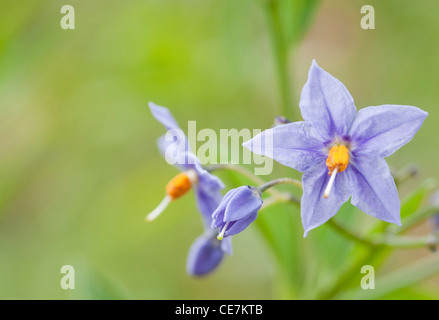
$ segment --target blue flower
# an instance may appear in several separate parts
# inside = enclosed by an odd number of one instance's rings
[[[186,269],[188,274],[192,276],[202,276],[208,274],[218,267],[224,257],[224,253],[231,255],[232,253],[231,238],[228,238],[223,241],[219,241],[217,238],[217,233],[212,230],[207,229],[205,233],[196,239],[189,250]]]
[[[211,221],[211,215],[218,206],[222,198],[221,190],[225,187],[220,179],[206,171],[201,165],[199,160],[193,152],[191,151],[186,137],[167,108],[156,105],[153,103],[149,103],[150,110],[155,118],[164,125],[168,132],[158,140],[158,147],[167,160],[176,165],[182,172],[182,173],[171,180],[166,189],[166,196],[157,208],[146,217],[148,221],[155,219],[166,207],[171,201],[176,199],[183,195],[194,186],[195,190],[198,209],[202,214],[206,227],[210,225]]]
[[[258,212],[262,205],[263,201],[262,202],[260,191],[256,188],[248,186],[243,186],[230,190],[225,196],[218,207],[212,215],[212,228],[221,230],[218,236],[219,240],[236,234],[241,232],[251,224],[256,218]]]
[[[310,230],[319,226],[335,215],[343,203],[351,197],[351,203],[364,212],[381,220],[400,225],[400,202],[395,184],[385,159],[412,139],[428,114],[417,107],[398,105],[386,105],[364,108],[357,113],[353,99],[343,84],[321,68],[313,61],[309,74],[309,78],[302,91],[300,105],[301,111],[304,121],[281,125],[265,131],[243,145],[257,154],[269,156],[282,164],[303,172],[303,194],[301,202],[301,217],[306,236]],[[272,141],[272,145],[268,145],[266,141]]]

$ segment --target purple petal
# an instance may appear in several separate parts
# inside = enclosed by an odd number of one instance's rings
[[[222,195],[220,191],[218,190],[215,192],[211,190],[207,190],[199,186],[196,189],[196,194],[197,206],[199,210],[202,214],[204,224],[206,228],[210,227],[212,222],[212,217],[211,217],[213,213],[221,203]]]
[[[211,238],[205,235],[202,235],[194,241],[189,251],[186,268],[189,275],[196,276],[202,276],[207,274],[214,270],[218,266],[222,260],[224,253],[221,247],[220,241],[215,238]]]
[[[232,255],[233,253],[232,243],[231,241],[232,237],[227,237],[222,240],[221,241],[221,250],[225,253],[229,255]]]
[[[150,102],[149,105],[151,112],[154,117],[155,118],[164,125],[167,130],[176,129],[180,129],[177,122],[176,121],[170,112],[166,107],[159,106],[155,104],[152,102]]]
[[[196,159],[195,163],[192,167],[196,172],[198,177],[199,185],[207,192],[217,192],[217,191],[225,188],[225,186],[223,182],[216,176],[210,173],[202,167],[198,159],[193,155]]]
[[[321,164],[316,165],[305,172],[302,178],[303,188],[303,193],[301,203],[301,213],[302,223],[305,231],[304,236],[305,238],[309,231],[323,224],[335,215],[343,204],[349,199],[350,195],[348,184],[348,180],[346,176],[346,171],[338,173],[335,178],[334,184],[328,198],[324,199],[323,195],[331,176],[328,174],[328,170],[323,161]]]
[[[204,188],[220,189],[224,188],[224,185],[220,179],[204,170],[195,154],[190,151],[190,147],[187,139],[183,131],[179,127],[177,123],[168,109],[154,104],[150,101],[149,105],[153,116],[165,126],[168,131],[167,134],[159,138],[158,145],[160,152],[171,162],[184,170],[193,169],[197,172],[198,177]]]
[[[252,214],[247,217],[247,218],[239,220],[233,223],[233,224],[225,233],[224,237],[229,237],[233,235],[237,234],[241,232],[249,226],[257,217],[257,211]]]
[[[353,148],[352,150],[354,154],[372,154],[376,156],[385,157],[389,156],[412,139],[422,124],[428,114],[417,107],[396,105],[385,105],[374,107],[368,107],[359,111],[351,129],[350,136],[353,143]]]
[[[260,196],[255,189],[247,186],[238,187],[237,190],[231,198],[226,208],[224,217],[223,222],[231,221],[235,221],[248,218],[247,217],[252,215],[260,209],[262,205],[262,200]]]
[[[200,164],[198,159],[196,158],[195,164],[187,167],[190,169],[196,170],[198,181],[196,188],[196,197],[197,205],[199,210],[202,214],[204,223],[206,228],[209,228],[212,222],[212,215],[217,208],[220,204],[223,197],[220,191],[225,187],[222,181],[217,177],[204,170]]]
[[[239,189],[232,189],[226,194],[219,205],[215,210],[212,215],[212,223],[211,227],[212,229],[219,228],[224,225],[224,216],[225,210],[231,198],[238,190]]]
[[[267,130],[259,134],[242,145],[254,153],[272,158],[282,164],[290,167],[302,172],[306,171],[309,167],[320,161],[325,157],[324,150],[324,144],[316,138],[313,128],[308,124],[304,122],[296,122],[275,127]]]
[[[379,157],[369,158],[363,157],[352,158],[346,171],[349,177],[349,183],[352,195],[351,203],[359,209],[369,215],[375,217],[384,221],[401,225],[400,214],[400,202],[397,189],[392,176],[385,160]]]
[[[157,145],[161,154],[169,164],[174,165],[182,171],[191,169],[196,162],[198,161],[195,155],[190,151],[188,146],[186,137],[182,131],[176,131],[179,129],[172,129],[168,131],[169,136],[170,138],[172,134],[173,140],[168,142],[165,137],[166,135],[161,136],[157,141]]]
[[[354,120],[356,114],[356,110],[353,99],[344,85],[337,79],[319,67],[314,60],[309,71],[308,80],[302,90],[300,104],[301,112],[304,120],[309,121],[318,132],[321,139],[327,140],[331,140],[336,136],[346,136]]]
[[[176,121],[168,109],[150,102],[149,106],[152,114],[158,121],[162,123],[167,130],[167,133],[159,138],[157,142],[160,152],[167,162],[178,167],[181,170],[188,170],[190,165],[195,164],[197,160],[195,155],[191,151],[188,141],[183,131],[179,127]]]

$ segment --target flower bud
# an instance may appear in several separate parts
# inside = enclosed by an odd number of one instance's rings
[[[206,234],[204,234],[197,238],[192,245],[189,251],[186,268],[189,275],[194,276],[203,276],[213,271],[221,262],[225,253],[231,254],[231,238],[227,239],[227,241],[219,241],[216,237],[216,232],[211,231]]]
[[[249,186],[242,186],[231,190],[227,193],[218,207],[212,215],[212,228],[214,229],[218,228],[220,232],[217,239],[221,240],[225,237],[231,236],[241,232],[256,219],[257,213],[261,207],[263,202],[261,198],[260,191],[256,188]]]

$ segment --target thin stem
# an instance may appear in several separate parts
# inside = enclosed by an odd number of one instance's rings
[[[433,235],[424,236],[416,237],[410,237],[390,235],[381,235],[377,237],[371,238],[367,238],[356,233],[337,223],[334,219],[330,219],[327,223],[336,231],[347,239],[355,241],[371,248],[384,247],[388,247],[404,249],[426,247],[431,247],[435,246],[439,244],[439,239]]]
[[[318,299],[325,300],[331,299],[339,293],[351,280],[355,275],[357,275],[362,266],[369,263],[370,259],[381,249],[375,250],[370,249],[364,256],[359,257],[338,277],[336,282],[330,289],[325,291],[318,296]]]
[[[380,245],[385,246],[396,248],[404,249],[415,248],[429,247],[431,248],[437,246],[439,243],[439,239],[432,234],[431,235],[415,237],[395,236],[384,236],[379,242]]]
[[[290,203],[298,205],[300,205],[300,199],[294,198],[293,196],[289,197],[281,198],[273,196],[271,196],[263,200],[263,202],[262,206],[260,210],[266,209],[267,208],[275,204],[280,203]]]
[[[302,189],[302,183],[299,181],[295,179],[287,178],[278,178],[280,179],[273,180],[268,182],[264,184],[259,186],[258,189],[262,192],[263,192],[272,187],[281,184],[291,184],[296,186]]]
[[[241,166],[232,164],[218,164],[214,165],[210,165],[204,168],[209,172],[211,172],[219,170],[231,170],[239,173],[245,176],[254,182],[259,185],[265,183],[265,181],[252,173],[248,170]]]
[[[372,238],[368,238],[358,234],[355,232],[346,228],[338,223],[334,219],[330,219],[328,223],[335,231],[349,240],[353,240],[370,248],[384,247],[401,248],[408,248],[431,247],[439,244],[438,238],[433,236],[410,237],[406,237],[391,235],[382,235]],[[210,172],[223,169],[233,170],[244,175],[259,185],[260,192],[267,191],[275,198],[270,200],[266,206],[279,202],[286,202],[293,203],[300,206],[300,199],[289,193],[285,192],[281,192],[270,188],[276,185],[286,183],[292,184],[298,187],[303,187],[299,180],[288,178],[282,178],[267,182],[251,173],[250,171],[240,166],[229,164],[210,165],[205,169]],[[435,206],[421,209],[416,213],[409,217],[405,223],[405,227],[397,230],[398,233],[402,232],[423,219],[428,216],[438,212],[439,208]]]
[[[276,65],[276,69],[281,97],[282,109],[282,114],[287,117],[293,116],[291,104],[292,99],[291,97],[291,93],[293,89],[288,74],[288,45],[285,41],[281,20],[279,15],[278,4],[277,0],[268,0],[266,7],[266,14],[273,50]]]
[[[403,219],[401,227],[391,226],[389,226],[387,230],[390,232],[397,234],[401,233],[409,229],[426,218],[432,215],[437,214],[439,213],[439,206],[428,206],[430,207],[425,207],[418,210],[404,219]]]
[[[245,176],[251,180],[258,185],[263,185],[267,182],[256,176],[248,170],[243,167],[237,165],[229,164],[218,164],[216,165],[211,165],[205,168],[207,171],[212,172],[218,170],[231,170],[239,173]],[[293,203],[300,206],[300,199],[291,194],[287,192],[281,192],[277,190],[273,189],[266,190],[279,201]],[[286,178],[284,179],[290,179]]]
[[[372,248],[377,246],[377,244],[367,239],[360,235],[359,235],[352,231],[347,229],[343,226],[337,223],[334,219],[331,219],[327,222],[329,226],[330,226],[341,235],[350,240],[353,240],[366,246]]]

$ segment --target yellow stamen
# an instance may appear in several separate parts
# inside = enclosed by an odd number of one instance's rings
[[[330,192],[333,186],[337,173],[343,172],[347,168],[349,161],[349,152],[347,148],[343,145],[338,145],[332,147],[329,152],[328,158],[327,158],[326,162],[329,172],[328,174],[332,176],[331,177],[327,185],[323,195],[325,199],[329,197]]]
[[[183,172],[174,177],[167,185],[166,188],[166,193],[170,196],[172,200],[179,198],[185,194],[191,189],[192,185],[196,180],[196,174],[191,171],[186,171],[188,172]]]
[[[338,171],[338,172],[342,172],[347,168],[349,161],[349,152],[347,148],[343,145],[336,145],[338,146],[334,146],[330,149],[328,157],[326,161],[326,167],[327,165],[329,172],[330,176],[337,167]]]
[[[167,184],[166,189],[166,196],[158,206],[146,217],[146,221],[150,222],[156,218],[164,211],[171,201],[179,198],[185,194],[191,189],[192,185],[198,182],[196,171],[192,170],[188,170],[177,175]]]

